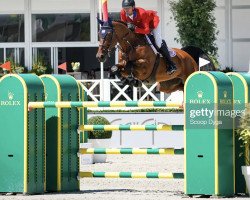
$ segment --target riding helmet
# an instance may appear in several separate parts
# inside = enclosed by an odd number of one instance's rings
[[[133,0],[123,0],[122,3],[122,7],[128,7],[133,6],[131,7],[135,6],[135,1]]]

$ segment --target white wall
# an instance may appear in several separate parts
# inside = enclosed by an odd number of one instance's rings
[[[22,13],[24,12],[24,4],[25,6],[24,1],[26,0],[0,0],[0,14],[9,13],[7,14],[12,13],[17,13],[15,12]]]
[[[136,6],[141,7],[143,7],[145,9],[150,9],[157,10],[158,2],[159,0],[150,1],[150,4],[149,2],[148,4],[149,0],[135,0],[136,2]],[[109,12],[119,12],[121,10],[122,6],[122,0],[108,0],[108,8]],[[97,0],[98,3],[99,0]],[[99,9],[99,4],[98,7]]]
[[[221,0],[221,1],[217,3],[217,7],[218,6],[215,10],[214,14],[216,19],[217,29],[219,32],[218,34],[216,43],[218,47],[218,54],[219,56],[218,61],[223,65],[221,66],[225,66],[227,62],[226,55],[226,13],[224,5],[224,0],[223,1]]]
[[[168,3],[169,2],[164,1],[164,18],[160,20],[164,20],[163,29],[161,30],[164,30],[163,36],[167,43],[169,47],[172,47],[181,48],[181,45],[177,43],[174,39],[175,38],[179,37],[176,27],[176,25],[174,19],[171,19],[172,15],[171,10],[170,12],[170,7]]]
[[[32,12],[41,12],[45,11],[47,12],[51,11],[52,13],[55,12],[59,12],[63,13],[68,12],[83,12],[90,11],[91,0],[31,0],[31,6]]]
[[[250,1],[248,0],[232,0],[232,5],[250,5]]]
[[[250,50],[249,52],[250,46],[250,22],[249,24],[250,14],[250,1],[246,2],[247,1],[242,1],[239,2],[233,1],[234,6],[235,5],[240,5],[240,2],[244,3],[245,5],[249,5],[249,6],[245,8],[239,7],[233,7],[232,16],[232,29],[233,49],[233,61],[234,65],[238,70],[242,71],[248,71],[248,63],[250,59]]]

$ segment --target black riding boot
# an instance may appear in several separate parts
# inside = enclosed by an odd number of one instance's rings
[[[159,51],[165,59],[167,64],[167,67],[166,72],[169,74],[171,74],[175,72],[177,68],[176,67],[175,63],[172,60],[170,56],[166,42],[163,39],[162,44],[159,50]]]

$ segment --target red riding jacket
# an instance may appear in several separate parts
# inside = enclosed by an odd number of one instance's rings
[[[127,16],[126,12],[122,9],[120,13],[121,21],[128,23],[132,23],[136,26],[135,31],[135,33],[144,34],[148,34],[154,29],[158,26],[159,22],[160,21],[156,11],[150,10],[145,10],[142,8],[137,7],[134,9],[133,20],[128,16]]]

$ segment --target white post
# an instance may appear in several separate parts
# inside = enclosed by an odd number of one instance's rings
[[[103,82],[104,76],[104,71],[103,73],[104,69],[104,64],[102,61],[100,64],[100,80],[101,78],[100,83],[100,101],[103,101],[104,99],[104,80]],[[102,11],[102,0],[99,0],[99,17],[102,21],[103,20]],[[101,23],[100,26],[101,28]]]
[[[103,101],[110,101],[111,99],[111,90],[110,92],[111,84],[110,79],[103,79],[103,88],[105,88],[105,92],[103,92]]]

